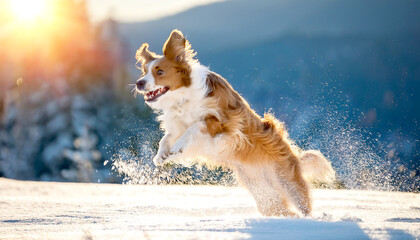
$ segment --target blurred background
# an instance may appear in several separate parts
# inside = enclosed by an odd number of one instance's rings
[[[419,191],[420,173],[419,137],[420,97],[420,2],[416,0],[260,0],[190,0],[172,1],[126,0],[0,0],[0,177],[26,180],[155,184],[178,183],[235,184],[230,171],[220,169],[212,170],[197,166],[190,168],[174,165],[156,169],[151,162],[161,136],[155,114],[145,105],[141,97],[133,98],[133,85],[141,72],[135,67],[135,52],[142,43],[149,42],[151,50],[160,54],[164,42],[173,28],[180,29],[198,53],[200,62],[226,78],[260,115],[269,110],[286,123],[292,139],[303,149],[319,149],[331,160],[342,186],[348,188],[411,191]]]

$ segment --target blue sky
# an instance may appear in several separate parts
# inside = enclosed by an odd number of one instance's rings
[[[151,0],[87,0],[90,15],[93,22],[98,22],[111,16],[116,20],[124,22],[135,22],[151,20],[178,13],[190,8],[215,2],[219,2],[224,0]]]

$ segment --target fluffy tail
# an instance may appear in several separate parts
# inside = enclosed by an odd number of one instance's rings
[[[330,162],[323,156],[321,152],[313,150],[307,151],[302,151],[299,157],[302,173],[304,178],[309,182],[317,181],[325,183],[332,183],[335,179],[335,172],[332,167]]]

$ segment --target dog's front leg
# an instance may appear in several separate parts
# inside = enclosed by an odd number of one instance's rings
[[[156,166],[163,165],[168,157],[169,157],[171,153],[170,152],[169,137],[172,135],[168,133],[166,133],[160,141],[159,144],[159,148],[157,154],[153,159],[153,162]]]
[[[181,137],[179,137],[173,145],[170,151],[171,154],[175,155],[184,152],[194,140],[194,136],[199,135],[202,127],[204,126],[204,122],[199,121],[191,125],[184,133]]]

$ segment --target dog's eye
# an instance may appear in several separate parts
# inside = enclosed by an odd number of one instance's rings
[[[162,70],[158,70],[157,73],[157,75],[161,75],[165,72]]]

